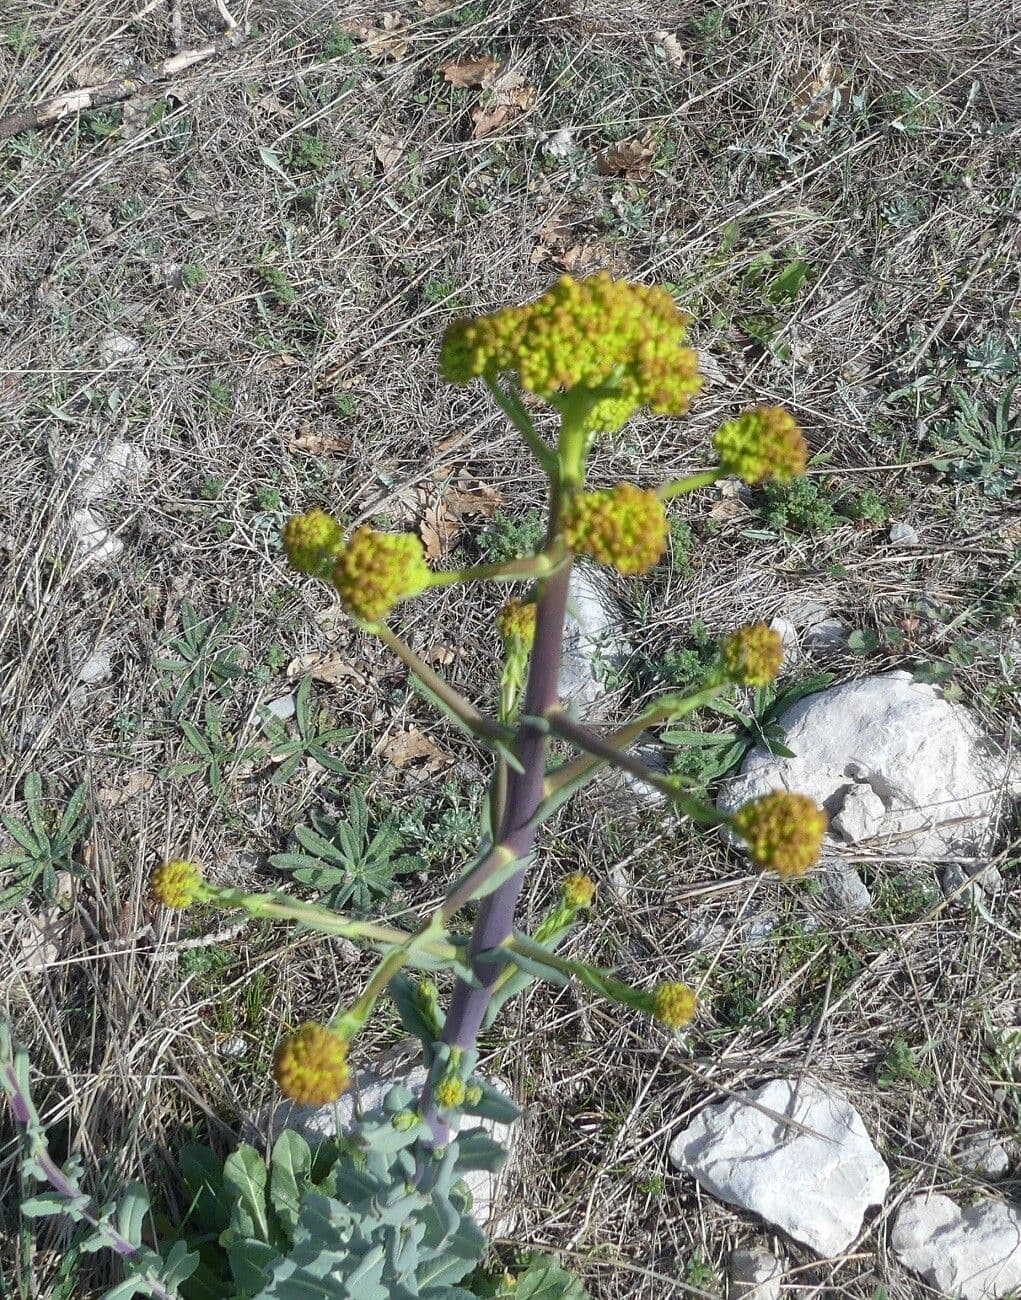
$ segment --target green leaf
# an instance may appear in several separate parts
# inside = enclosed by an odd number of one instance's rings
[[[256,1238],[266,1243],[270,1237],[266,1206],[267,1171],[265,1163],[256,1151],[247,1144],[242,1144],[225,1160],[223,1168],[223,1184],[225,1192],[234,1196],[235,1203],[231,1219],[232,1228],[240,1236]]]
[[[298,1220],[302,1195],[309,1182],[312,1162],[310,1149],[306,1141],[293,1130],[285,1129],[274,1144],[270,1159],[270,1204],[287,1232],[288,1237],[292,1239]]]
[[[562,1267],[556,1257],[541,1256],[531,1261],[527,1270],[517,1276],[516,1285],[510,1294],[517,1300],[588,1300],[587,1294],[579,1279]]]

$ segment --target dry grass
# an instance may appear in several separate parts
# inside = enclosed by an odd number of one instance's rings
[[[285,514],[312,504],[406,526],[423,497],[464,471],[500,489],[511,517],[537,501],[540,475],[482,394],[443,387],[436,374],[437,339],[451,315],[527,297],[567,265],[670,281],[693,316],[712,381],[690,422],[638,419],[597,455],[595,476],[649,480],[701,466],[712,423],[750,399],[789,403],[810,434],[815,479],[832,499],[869,487],[921,533],[917,549],[844,517],[830,534],[778,538],[753,505],[722,512],[709,492],[684,507],[695,536],[692,570],[619,589],[653,669],[699,619],[713,632],[811,595],[878,644],[826,665],[843,677],[907,662],[944,665],[996,735],[1017,723],[1017,649],[1009,656],[1021,540],[1016,502],[936,463],[960,458],[936,424],[950,415],[952,377],[989,412],[1016,371],[1020,192],[1015,175],[1021,95],[1010,3],[722,4],[395,4],[404,32],[382,59],[341,27],[380,14],[311,2],[237,9],[248,38],[171,83],[0,144],[0,403],[4,412],[3,802],[19,816],[26,774],[40,770],[55,808],[84,780],[93,826],[76,851],[72,899],[56,919],[56,955],[40,968],[24,945],[31,914],[49,916],[34,893],[2,928],[3,997],[37,1070],[39,1098],[58,1145],[81,1152],[99,1195],[143,1169],[155,1195],[173,1196],[168,1154],[198,1124],[218,1143],[269,1097],[268,1056],[282,1026],[335,1009],[365,971],[347,949],[250,925],[200,933],[152,911],[143,886],[152,864],[171,851],[196,854],[220,881],[262,882],[290,827],[356,778],[379,804],[417,799],[419,827],[447,826],[484,764],[479,753],[432,773],[394,767],[387,745],[413,725],[449,752],[457,747],[385,654],[344,626],[321,592],[284,572],[275,538]],[[569,992],[534,992],[486,1040],[493,1064],[528,1103],[515,1176],[515,1241],[566,1251],[599,1298],[719,1293],[727,1251],[757,1228],[671,1173],[664,1154],[672,1131],[715,1092],[806,1069],[849,1093],[894,1171],[890,1198],[846,1259],[823,1262],[789,1247],[790,1283],[806,1296],[923,1296],[886,1251],[888,1219],[903,1195],[924,1186],[974,1191],[949,1160],[958,1133],[981,1125],[1018,1135],[1017,1084],[990,1050],[984,1016],[1015,1028],[1021,1005],[1016,868],[989,924],[971,911],[898,891],[899,866],[867,862],[878,906],[863,918],[828,917],[806,893],[750,880],[739,860],[691,831],[593,794],[552,829],[528,891],[526,917],[545,904],[561,867],[588,863],[603,883],[603,906],[576,946],[644,983],[667,971],[704,981],[709,1008],[688,1053],[629,1017]],[[0,45],[0,113],[150,66],[223,30],[213,5],[21,3],[8,3]],[[207,620],[233,606],[225,641],[245,670],[219,698],[234,753],[224,798],[169,770],[188,757],[160,660],[181,631],[185,599]],[[355,729],[346,779],[310,768],[274,787],[257,706],[287,690],[286,666],[310,652],[334,655],[352,675],[317,695],[329,720]],[[491,691],[493,601],[445,592],[408,608],[405,633],[471,694]],[[89,1296],[102,1279],[60,1259],[60,1229],[43,1227],[30,1256],[17,1219],[15,1157],[2,1148],[7,1237],[0,1289],[19,1296]],[[68,529],[92,452],[120,438],[143,449],[151,466],[94,505],[125,547],[115,564],[85,564]],[[451,88],[437,70],[480,53],[505,59],[537,93],[533,105],[482,140],[471,137],[479,90]],[[597,151],[650,131],[656,158],[644,180],[599,175]],[[426,909],[460,858],[455,835],[435,863],[405,885],[401,906]],[[924,1073],[880,1087],[876,1072],[896,1037],[909,1044]],[[748,943],[736,919],[766,907],[781,918],[769,941]],[[811,269],[799,293],[770,301],[768,284],[797,258]],[[111,681],[82,687],[78,670],[97,645],[113,657]],[[693,925],[720,921],[726,937],[694,955],[683,942]],[[987,339],[1014,356],[999,373],[967,364]],[[684,59],[672,67],[653,34],[675,31]],[[1003,825],[1001,866],[1016,867],[1017,827]],[[561,157],[544,143],[566,126],[575,146]],[[208,680],[181,715],[201,722]],[[111,334],[132,340],[131,355],[110,356]],[[380,1047],[399,1037],[385,1017],[375,1031]],[[245,1041],[240,1059],[217,1052],[233,1036]],[[474,554],[474,522],[457,544]],[[806,903],[822,928],[805,933]]]

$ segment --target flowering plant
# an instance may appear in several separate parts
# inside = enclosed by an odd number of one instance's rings
[[[697,993],[679,978],[641,989],[594,965],[560,955],[563,941],[595,899],[596,883],[578,872],[564,879],[559,898],[531,935],[517,927],[514,913],[541,824],[608,765],[647,782],[700,825],[729,827],[759,868],[798,877],[817,859],[826,815],[805,797],[778,790],[727,815],[701,800],[682,778],[652,771],[628,750],[649,725],[674,722],[736,685],[761,686],[775,679],[783,660],[779,636],[761,623],[738,629],[723,642],[714,671],[695,694],[669,694],[606,737],[572,715],[557,696],[571,566],[579,555],[628,575],[646,573],[663,558],[668,536],[666,501],[733,474],[752,484],[792,478],[806,469],[805,440],[791,417],[780,408],[760,407],[725,423],[714,437],[717,467],[663,484],[592,487],[587,480],[589,453],[598,435],[616,429],[642,406],[661,416],[681,417],[700,387],[696,354],[686,343],[687,320],[666,290],[617,281],[602,273],[579,281],[566,276],[535,302],[451,325],[442,343],[441,372],[454,385],[481,380],[530,448],[548,479],[548,528],[540,550],[504,563],[445,572],[431,570],[417,537],[360,527],[347,538],[339,522],[317,509],[289,520],[282,535],[291,567],[332,585],[351,619],[394,651],[450,720],[493,752],[485,834],[477,857],[416,929],[353,918],[279,893],[251,894],[219,886],[190,861],[172,860],[153,871],[152,891],[166,908],[214,904],[352,939],[378,952],[378,964],[359,997],[328,1024],[302,1024],[276,1047],[275,1080],[291,1101],[317,1106],[331,1102],[352,1083],[351,1048],[381,996],[391,996],[407,1029],[421,1040],[427,1077],[420,1096],[398,1087],[357,1128],[352,1149],[317,1183],[305,1179],[284,1241],[260,1241],[250,1226],[228,1224],[229,1243],[249,1250],[248,1275],[235,1274],[233,1295],[464,1299],[487,1246],[462,1187],[466,1171],[497,1168],[503,1153],[477,1122],[515,1118],[515,1104],[477,1071],[479,1035],[506,1001],[537,979],[563,984],[571,979],[678,1032],[697,1015]],[[497,711],[489,716],[451,687],[404,642],[388,621],[399,604],[440,585],[481,582],[519,584],[497,618],[504,652]],[[548,442],[533,425],[523,394],[533,394],[559,413],[558,439]],[[147,1295],[174,1294],[187,1263],[174,1254],[172,1286],[145,1252]],[[438,970],[453,973],[453,989],[444,1009],[433,977]],[[574,751],[566,760],[551,759],[552,738]],[[548,1296],[580,1295],[568,1279]]]

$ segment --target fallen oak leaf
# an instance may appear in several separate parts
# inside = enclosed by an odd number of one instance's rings
[[[395,12],[383,13],[381,27],[355,19],[350,20],[341,28],[346,34],[354,36],[364,44],[367,53],[376,58],[388,58],[398,61],[404,58],[410,48],[400,14]]]
[[[660,58],[672,68],[679,71],[686,59],[686,52],[675,34],[667,30],[658,30],[653,33],[653,46]]]
[[[435,773],[451,765],[453,757],[416,727],[410,727],[408,730],[395,734],[388,739],[381,752],[383,758],[397,768],[402,769],[412,766],[421,767],[428,773]]]
[[[647,180],[654,174],[651,164],[657,153],[657,147],[651,132],[647,131],[642,135],[620,141],[603,149],[597,154],[596,162],[599,173],[606,176],[623,176],[635,180]]]

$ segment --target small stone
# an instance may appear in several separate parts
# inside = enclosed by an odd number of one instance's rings
[[[81,467],[83,476],[78,486],[79,494],[84,501],[91,502],[107,495],[124,478],[142,479],[148,472],[150,467],[149,457],[138,447],[125,441],[115,441],[102,452],[92,454],[85,459]]]
[[[902,521],[892,521],[889,532],[889,539],[891,543],[914,546],[919,544],[919,534],[912,526]]]
[[[245,1055],[247,1051],[247,1042],[241,1035],[233,1035],[221,1041],[217,1046],[217,1051],[220,1056],[230,1059],[236,1059]]]
[[[279,721],[286,721],[294,717],[296,712],[296,704],[295,697],[293,693],[276,698],[265,706],[268,713]]]
[[[952,863],[945,866],[941,874],[941,886],[946,898],[954,897],[957,902],[967,901],[968,895],[976,888],[984,894],[994,895],[1002,890],[1004,884],[1002,876],[996,866],[987,866],[983,871],[980,863],[966,866],[956,863]]]
[[[764,1245],[736,1249],[731,1253],[729,1271],[729,1300],[779,1300],[782,1290],[783,1264]]]
[[[978,1177],[994,1180],[1002,1177],[1009,1171],[1010,1161],[1007,1151],[992,1130],[985,1130],[974,1134],[960,1142],[955,1153],[955,1161],[961,1169]]]
[[[99,358],[103,366],[110,366],[136,356],[140,351],[138,342],[126,335],[110,332],[101,339],[99,345]]]
[[[815,597],[803,594],[793,598],[786,606],[786,615],[797,629],[807,629],[830,617],[830,610],[827,603]]]
[[[576,707],[590,718],[598,716],[599,706],[613,685],[612,679],[633,650],[622,631],[623,615],[607,586],[595,571],[576,565],[572,571],[568,598],[562,662],[559,680],[559,693],[563,702]]]
[[[110,654],[104,651],[97,651],[88,658],[79,670],[78,680],[86,685],[98,685],[108,680],[112,674],[112,662]]]
[[[993,1300],[1010,1295],[1021,1285],[1021,1207],[986,1198],[962,1210],[945,1195],[915,1195],[901,1206],[891,1236],[891,1248],[905,1267],[922,1275],[940,1294],[960,1300]]]
[[[117,558],[124,549],[123,542],[108,530],[89,508],[84,508],[73,512],[70,521],[70,529],[75,538],[81,560],[88,565],[101,565],[109,563]]]
[[[788,619],[778,615],[772,619],[769,625],[770,629],[777,633],[780,637],[783,649],[785,663],[789,663],[799,658],[800,648],[798,633],[793,623]]]
[[[823,619],[809,626],[804,634],[805,645],[809,650],[821,654],[836,654],[848,649],[849,629],[840,619],[832,617]]]
[[[882,799],[870,785],[863,783],[852,786],[845,794],[840,811],[832,819],[830,828],[851,845],[866,841],[879,832],[886,814],[886,807]],[[863,770],[856,767],[856,771]]]
[[[677,1168],[691,1173],[706,1191],[733,1205],[753,1212],[827,1258],[843,1253],[857,1237],[867,1208],[881,1203],[889,1186],[889,1171],[870,1140],[860,1116],[844,1097],[805,1078],[798,1083],[776,1078],[753,1090],[704,1108],[670,1145],[670,1159]],[[790,1127],[775,1117],[789,1115],[804,1129]]]
[[[826,905],[834,910],[850,915],[862,915],[870,909],[872,900],[870,892],[854,868],[848,864],[831,860],[823,863],[815,878],[819,884],[822,898]]]
[[[543,143],[544,151],[552,157],[563,159],[570,155],[576,148],[573,132],[570,128],[564,127],[548,136]]]

